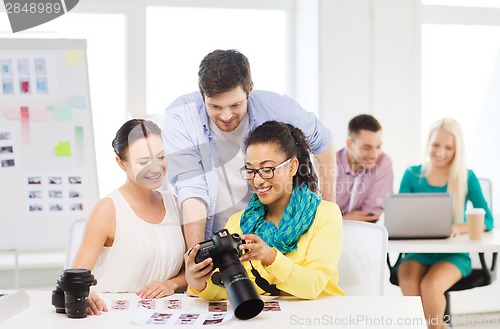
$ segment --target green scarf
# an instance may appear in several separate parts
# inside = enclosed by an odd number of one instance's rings
[[[290,199],[277,228],[272,222],[266,222],[265,215],[268,207],[261,203],[256,194],[252,196],[240,220],[240,224],[243,234],[256,234],[271,247],[275,247],[279,251],[284,254],[297,249],[297,244],[300,237],[307,232],[315,217],[317,209],[321,201],[321,196],[314,194],[304,183],[298,187],[294,187]]]

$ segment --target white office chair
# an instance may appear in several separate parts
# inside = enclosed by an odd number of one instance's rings
[[[493,196],[492,189],[492,183],[490,179],[484,178],[478,178],[484,197],[485,198],[489,208],[490,212],[493,213],[493,206],[492,201]]]
[[[73,261],[79,248],[83,235],[86,219],[82,218],[76,220],[71,224],[69,232],[66,250],[65,269],[70,268]]]
[[[339,285],[344,291],[346,295],[383,295],[385,283],[385,267],[388,236],[387,230],[381,225],[356,221],[347,220],[343,222],[343,248],[338,265],[339,275]]]

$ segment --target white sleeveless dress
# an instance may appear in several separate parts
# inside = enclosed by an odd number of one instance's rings
[[[183,265],[183,255],[185,251],[185,244],[180,225],[180,215],[172,194],[168,192],[162,192],[166,215],[162,222],[157,224],[148,223],[137,216],[129,204],[119,191],[115,190],[107,196],[113,201],[116,212],[116,228],[114,241],[112,247],[103,247],[98,257],[93,273],[97,281],[97,285],[92,287],[92,291],[116,293],[123,292],[136,292],[144,287],[152,281],[162,281],[176,276]]]

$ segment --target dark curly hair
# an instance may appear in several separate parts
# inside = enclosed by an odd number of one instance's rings
[[[298,186],[304,183],[313,192],[318,193],[318,178],[315,172],[312,160],[310,156],[311,154],[310,148],[304,133],[298,128],[290,124],[276,121],[267,121],[251,132],[247,138],[244,146],[245,152],[250,145],[276,143],[287,158],[296,157],[299,162],[299,167],[297,172],[293,179],[294,186]]]

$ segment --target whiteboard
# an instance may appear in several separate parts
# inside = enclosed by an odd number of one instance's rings
[[[85,40],[55,39],[0,39],[0,250],[45,250],[65,248],[70,224],[78,218],[86,218],[99,197],[90,101]]]

